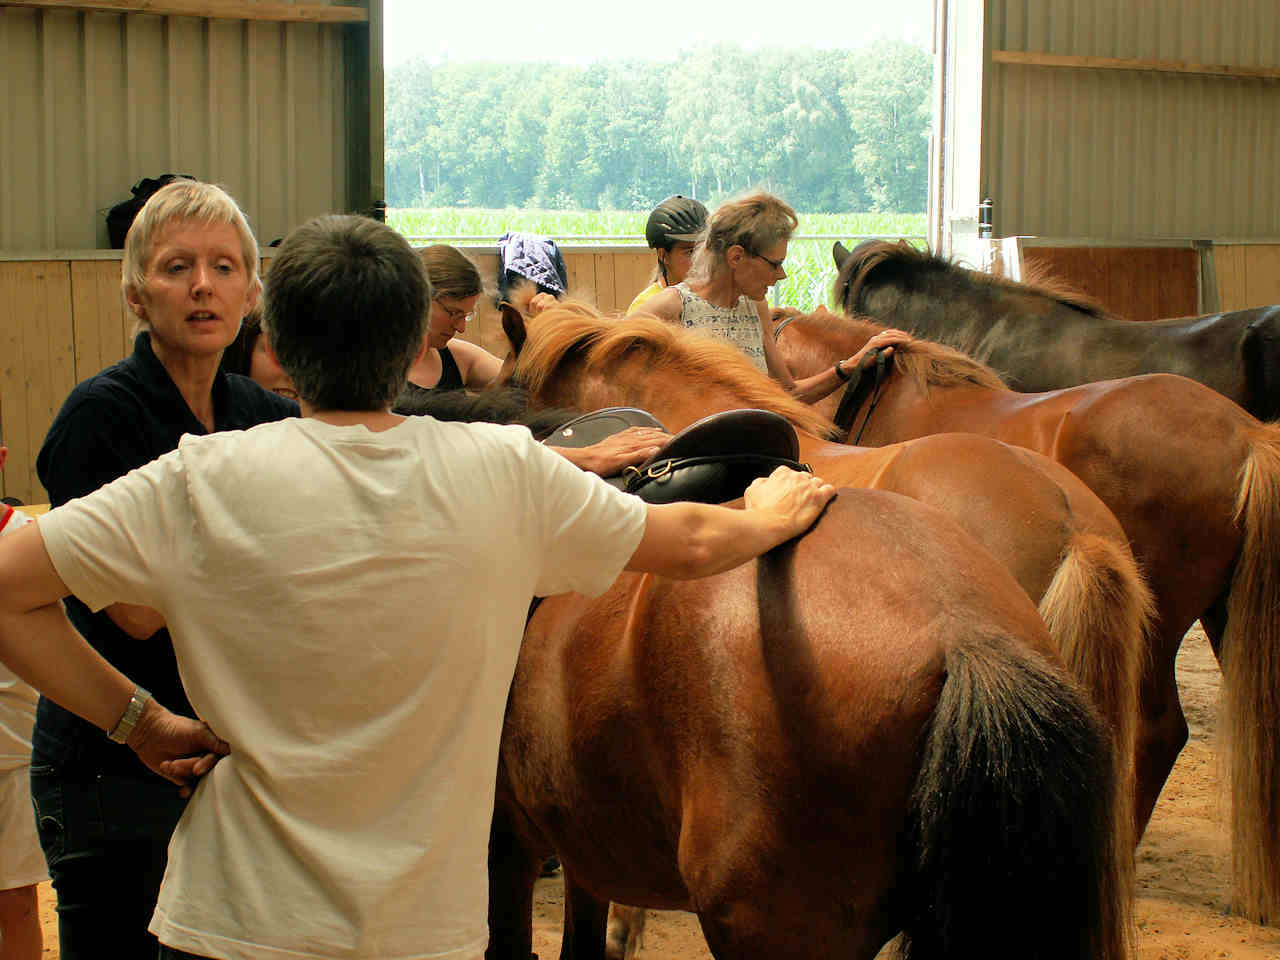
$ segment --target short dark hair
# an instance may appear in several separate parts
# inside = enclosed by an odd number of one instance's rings
[[[219,367],[223,372],[239,374],[247,377],[251,376],[252,360],[257,341],[261,333],[262,305],[260,301],[254,311],[242,319],[241,326],[235,339],[223,352]]]
[[[364,217],[333,215],[316,218],[294,230],[283,242],[267,273],[264,327],[280,365],[291,378],[301,400],[317,410],[373,411],[389,408],[404,387],[409,368],[422,347],[431,288],[421,261],[403,237],[385,224]]]

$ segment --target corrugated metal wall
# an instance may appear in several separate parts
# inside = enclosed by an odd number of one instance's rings
[[[348,209],[347,104],[343,25],[264,22],[0,7],[0,61],[5,81],[0,92],[0,250],[70,250],[108,247],[104,216],[107,207],[130,196],[129,188],[140,178],[172,171],[225,184],[241,203],[264,245],[314,214]]]
[[[1280,80],[1226,78],[1166,73],[999,64],[988,60],[985,69],[982,145],[982,192],[996,198],[996,234],[1102,238],[1175,237],[1248,239],[1280,237]],[[1012,51],[1271,68],[1280,68],[1280,24],[1274,0],[986,0],[986,51]]]

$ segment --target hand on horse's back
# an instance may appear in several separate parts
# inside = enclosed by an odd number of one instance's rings
[[[649,504],[644,535],[628,563],[627,570],[654,573],[675,579],[696,579],[732,569],[807,531],[836,493],[833,486],[810,474],[779,467],[768,477],[755,480],[744,495],[745,510],[688,502]]]
[[[797,471],[779,466],[766,478],[758,478],[745,490],[744,501],[747,509],[774,513],[791,531],[788,538],[802,534],[810,528],[836,493],[835,487],[812,474]]]

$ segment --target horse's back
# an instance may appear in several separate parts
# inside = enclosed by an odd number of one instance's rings
[[[1031,599],[1038,601],[1054,576],[1063,548],[1076,526],[1071,500],[1059,481],[1029,463],[1024,455],[997,439],[968,433],[932,434],[878,448],[856,448],[826,445],[802,449],[802,456],[813,465],[815,472],[834,483],[862,484],[903,494],[946,513],[1005,565]]]

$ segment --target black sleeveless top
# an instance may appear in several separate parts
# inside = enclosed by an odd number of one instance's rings
[[[442,368],[440,379],[435,387],[426,388],[411,382],[406,382],[404,390],[397,399],[392,408],[394,412],[406,415],[415,415],[430,409],[430,405],[422,406],[423,398],[439,392],[462,390],[464,385],[458,365],[447,347],[439,348]]]
[[[437,384],[433,389],[438,391],[464,389],[464,384],[460,370],[448,347],[439,348],[442,369],[440,378]]]

